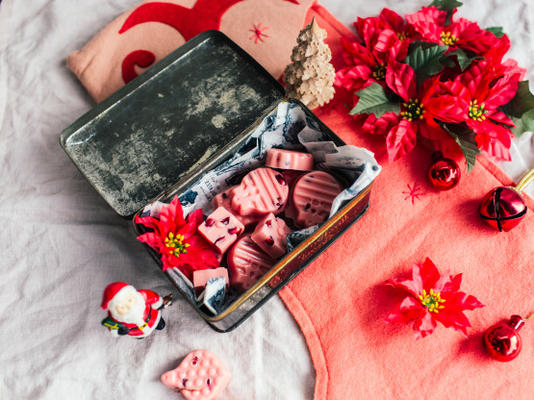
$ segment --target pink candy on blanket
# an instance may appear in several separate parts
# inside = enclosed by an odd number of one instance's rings
[[[283,255],[287,252],[287,241],[286,236],[292,231],[281,218],[276,218],[274,214],[270,213],[263,220],[259,222],[255,230],[251,235],[251,239],[266,253],[274,259],[276,259]]]
[[[323,222],[328,218],[333,201],[338,194],[342,191],[342,187],[332,175],[326,172],[317,170],[308,173],[299,178],[294,187],[292,193],[292,204],[296,212],[295,223],[301,227],[309,227]]]
[[[245,291],[253,285],[273,266],[275,261],[265,253],[253,241],[250,234],[246,234],[236,241],[230,250],[227,257],[230,274],[231,285],[239,291]]]
[[[244,230],[243,224],[231,213],[223,207],[219,207],[211,214],[207,218],[202,224],[198,226],[198,232],[222,254],[235,242],[238,237]]]
[[[178,389],[187,400],[213,400],[217,399],[227,386],[231,377],[231,373],[221,360],[214,354],[206,350],[195,350],[186,356],[177,368],[166,372],[161,376],[161,380],[164,385],[172,389]]]
[[[312,154],[281,149],[272,148],[267,152],[265,164],[268,167],[280,169],[300,170],[305,171],[312,170],[314,165],[314,159]]]
[[[233,189],[232,204],[232,209],[244,216],[251,215],[263,215],[269,213],[276,213],[283,209],[288,198],[289,188],[282,174],[270,168],[258,168],[248,173],[242,180],[241,184],[237,187]]]

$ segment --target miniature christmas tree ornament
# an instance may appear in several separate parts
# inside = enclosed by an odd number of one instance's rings
[[[428,178],[433,187],[442,191],[453,189],[459,182],[461,177],[461,172],[459,166],[454,160],[443,157],[442,152],[437,151],[432,154],[432,163],[428,170]]]
[[[489,225],[501,232],[507,232],[516,227],[521,221],[527,213],[527,206],[520,192],[534,180],[534,169],[532,169],[520,180],[517,186],[513,187],[499,187],[494,189],[487,194],[482,201],[479,210],[480,217]]]
[[[105,288],[102,301],[101,308],[108,311],[108,316],[102,321],[102,325],[106,327],[114,337],[127,335],[141,339],[149,335],[155,330],[162,330],[165,326],[165,322],[162,317],[161,309],[169,306],[172,302],[172,296],[168,295],[163,298],[156,293],[150,290],[137,290],[132,286],[124,282],[113,282]]]
[[[284,82],[286,85],[286,93],[288,97],[295,98],[299,100],[311,109],[321,106],[329,102],[333,98],[335,91],[333,85],[335,77],[335,70],[330,61],[332,57],[330,49],[324,41],[327,35],[326,31],[318,26],[314,18],[311,23],[301,30],[297,39],[297,45],[293,49],[291,59],[293,63],[287,66],[284,73]]]
[[[497,361],[506,362],[511,361],[519,355],[522,347],[522,340],[519,334],[519,330],[524,326],[526,321],[534,314],[531,314],[528,318],[524,319],[517,315],[511,315],[509,322],[503,322],[493,325],[484,333],[483,340],[484,346],[488,354]]]

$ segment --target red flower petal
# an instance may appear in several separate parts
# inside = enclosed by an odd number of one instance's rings
[[[388,8],[384,8],[380,13],[379,18],[383,21],[396,32],[401,33],[404,31],[406,23],[402,17],[394,11]]]
[[[509,130],[500,125],[495,124],[487,120],[479,122],[469,119],[467,122],[468,126],[476,132],[475,139],[479,148],[487,152],[491,155],[501,160],[510,161],[511,159],[509,150],[511,145],[511,138],[513,137],[513,133]]]
[[[386,322],[391,323],[398,323],[396,322],[404,323],[412,321],[416,319],[422,318],[426,312],[425,307],[418,301],[412,297],[405,297],[401,303],[397,305],[395,309],[386,317]]]
[[[414,266],[412,275],[414,279],[418,278],[422,279],[423,287],[427,289],[433,288],[436,283],[440,278],[439,272],[437,268],[428,256],[423,263],[424,264]]]
[[[368,134],[385,135],[395,126],[399,124],[400,118],[396,113],[390,112],[382,115],[378,120],[374,114],[370,114],[362,126],[362,130]]]
[[[413,325],[414,330],[418,331],[417,337],[422,338],[433,333],[433,332],[436,327],[436,322],[430,312],[425,312],[422,318],[415,321],[414,326]]]
[[[389,88],[393,90],[397,94],[405,101],[407,102],[411,99],[415,98],[417,94],[416,89],[416,85],[415,72],[409,65],[393,61],[388,66],[386,73],[386,82]]]
[[[356,65],[358,66],[347,67],[337,71],[334,83],[335,86],[343,88],[350,91],[358,91],[370,85],[369,79],[371,79],[372,71],[368,66],[364,65]]]
[[[433,42],[440,42],[440,34],[443,32],[446,20],[447,13],[445,11],[441,11],[436,7],[424,7],[419,11],[415,13],[406,15],[406,19],[415,29],[418,32],[423,36],[423,38]]]
[[[392,162],[400,158],[410,151],[416,146],[417,136],[413,123],[405,119],[402,119],[399,124],[390,130],[386,138],[386,142],[389,161]]]
[[[501,111],[500,111],[495,112],[486,114],[486,117],[492,120],[502,124],[514,127],[516,125],[515,124],[512,119],[509,118],[505,113]]]
[[[161,251],[161,249],[165,247],[164,243],[162,241],[160,236],[156,233],[152,232],[148,232],[141,235],[136,238],[143,243],[147,244],[153,248],[159,251]]]
[[[159,233],[160,228],[159,225],[158,221],[154,218],[149,216],[148,217],[144,217],[136,216],[135,219],[135,223],[138,224],[142,225]]]

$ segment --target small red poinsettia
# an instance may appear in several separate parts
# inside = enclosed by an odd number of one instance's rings
[[[135,222],[153,230],[138,236],[138,240],[149,245],[160,253],[164,271],[170,268],[178,268],[188,279],[192,279],[193,271],[197,270],[215,268],[219,267],[218,254],[208,242],[197,233],[197,228],[203,221],[202,209],[195,210],[184,220],[182,207],[178,197],[174,197],[171,203],[161,209],[159,219],[152,217],[142,217],[136,216]]]
[[[334,85],[353,91],[357,91],[368,86],[374,81],[384,86],[386,73],[390,60],[401,61],[405,59],[411,42],[418,37],[414,30],[404,22],[404,19],[393,11],[385,8],[379,17],[360,18],[354,23],[362,42],[351,42],[341,39],[344,51],[343,55],[346,66],[337,72]]]
[[[509,150],[513,134],[510,129],[515,123],[498,108],[510,102],[514,98],[523,72],[514,65],[489,64],[485,61],[480,61],[473,64],[468,71],[443,85],[451,94],[448,98],[450,105],[455,104],[463,110],[463,119],[471,130],[475,132],[475,139],[479,148],[500,159],[509,161],[511,158]]]
[[[446,327],[450,327],[467,335],[467,328],[471,326],[463,312],[467,310],[473,310],[484,306],[477,298],[460,291],[462,274],[441,276],[431,259],[427,258],[422,265],[414,265],[412,271],[412,279],[389,279],[385,284],[406,292],[406,296],[387,317],[387,323],[401,322],[405,323],[414,322],[413,328],[417,331],[416,337],[421,338],[432,333],[439,322]]]
[[[477,23],[463,18],[454,19],[447,26],[447,12],[440,10],[434,6],[432,7],[424,7],[416,13],[406,15],[406,19],[423,38],[425,40],[447,46],[452,50],[459,48],[473,52],[476,56],[482,56],[487,59],[491,58],[493,61],[500,62],[505,53],[510,49],[510,42],[506,34],[499,39],[492,33],[486,30],[481,29]]]
[[[462,109],[449,100],[450,96],[440,95],[442,88],[439,79],[439,75],[427,80],[418,88],[415,72],[409,65],[392,61],[386,75],[386,80],[388,87],[403,100],[400,115],[387,113],[377,120],[373,121],[368,120],[362,128],[365,132],[368,126],[376,134],[386,134],[386,143],[390,162],[399,159],[415,147],[418,134],[432,141],[447,139],[447,135],[437,123],[436,119],[449,122],[462,122]],[[378,127],[388,131],[377,131]]]

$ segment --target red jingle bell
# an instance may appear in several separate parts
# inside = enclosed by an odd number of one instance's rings
[[[523,177],[516,187],[499,187],[494,189],[487,194],[482,201],[479,210],[480,217],[489,225],[495,229],[507,232],[518,225],[527,213],[527,207],[525,202],[520,193],[534,178],[534,168]]]
[[[452,189],[457,185],[461,177],[461,172],[457,163],[453,160],[448,158],[444,158],[441,152],[437,151],[432,154],[432,163],[428,170],[428,178],[433,187],[443,191]]]
[[[484,334],[483,339],[484,347],[489,355],[496,360],[503,362],[511,361],[519,355],[522,345],[521,337],[518,332],[525,325],[525,320],[517,315],[513,315],[507,323],[498,323],[489,328]]]

